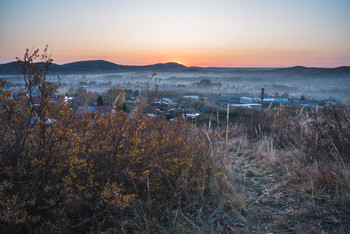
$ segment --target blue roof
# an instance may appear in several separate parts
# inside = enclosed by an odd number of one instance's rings
[[[292,101],[287,98],[275,98],[274,101],[277,102],[292,103]]]

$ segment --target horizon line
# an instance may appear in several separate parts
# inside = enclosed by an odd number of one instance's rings
[[[333,68],[346,67],[350,67],[350,65],[330,66],[308,66],[300,65],[278,66],[226,66],[191,66],[185,65],[181,63],[173,61],[165,62],[160,62],[149,64],[136,65],[134,64],[123,64],[117,63],[103,59],[91,59],[89,60],[78,60],[70,62],[62,63],[55,63],[54,60],[52,64],[60,65],[60,66],[73,63],[81,62],[98,61],[102,61],[112,63],[116,65],[124,66],[128,66],[133,67],[131,66],[141,67],[154,65],[161,64],[176,64],[181,65],[187,68],[212,68],[233,69],[238,68],[236,69],[243,68],[249,69],[260,68],[268,69],[289,68],[295,67],[316,68]],[[18,62],[14,60],[9,62],[1,63],[0,64],[1,65]],[[40,61],[36,62],[40,64]]]

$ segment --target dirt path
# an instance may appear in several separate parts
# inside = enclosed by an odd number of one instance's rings
[[[246,233],[346,233],[343,225],[347,218],[345,214],[339,214],[336,216],[332,210],[331,204],[327,204],[325,199],[318,200],[310,194],[301,190],[301,186],[297,186],[295,183],[291,183],[289,170],[286,164],[280,163],[272,165],[263,157],[258,156],[247,158],[246,154],[232,157],[234,162],[233,169],[236,177],[235,182],[240,191],[244,193],[246,198],[242,214],[246,221],[244,227],[238,227],[239,232]],[[251,151],[251,155],[256,154]],[[344,220],[341,224],[339,220]]]

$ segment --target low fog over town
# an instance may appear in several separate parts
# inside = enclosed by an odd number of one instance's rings
[[[307,107],[330,105],[336,103],[347,105],[350,97],[350,67],[326,68],[310,68],[302,67],[280,68],[210,68],[188,67],[175,63],[158,64],[147,66],[123,66],[103,61],[88,61],[62,65],[53,64],[49,79],[54,82],[60,78],[61,86],[59,90],[72,102],[73,107],[84,106],[96,106],[100,95],[105,104],[112,104],[111,98],[107,94],[116,89],[123,91],[126,103],[130,106],[139,99],[140,95],[147,96],[148,91],[157,88],[162,97],[175,102],[184,97],[205,101],[214,106],[225,106],[229,104],[235,107],[255,108],[262,104],[267,104],[271,103]],[[0,75],[7,80],[6,88],[15,90],[24,86],[23,77],[8,68],[10,64],[4,64],[0,66],[7,75]],[[264,89],[264,102],[261,101],[261,94]],[[16,65],[11,64],[12,68]],[[118,66],[117,70],[114,66]]]

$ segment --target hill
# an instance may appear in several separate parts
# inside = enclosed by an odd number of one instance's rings
[[[56,73],[66,73],[64,74],[80,73],[115,72],[149,71],[154,72],[183,72],[181,71],[190,72],[225,72],[255,75],[271,75],[294,76],[302,75],[305,76],[350,76],[350,66],[345,66],[333,68],[321,68],[297,66],[285,68],[250,68],[208,67],[187,67],[181,64],[174,62],[152,64],[152,65],[137,66],[131,65],[121,65],[103,60],[89,60],[87,61],[79,61],[60,65],[56,64],[52,64],[50,68],[51,72]],[[0,64],[0,74],[16,74],[17,61],[4,64]]]
[[[154,65],[136,66],[120,65],[108,61],[102,60],[90,60],[88,61],[79,61],[65,64],[61,65],[56,64],[52,64],[50,68],[51,71],[57,73],[83,73],[106,72],[112,72],[135,71],[151,71],[155,72],[164,71],[177,71],[186,70],[187,68],[186,66],[174,62],[153,64]],[[4,64],[0,64],[0,74],[13,74],[17,73],[16,69],[18,65],[17,66],[17,62],[12,62]]]
[[[328,75],[349,75],[350,73],[350,68],[349,66],[345,66],[333,68],[323,68],[309,67],[299,66],[295,66],[293,67],[276,69],[274,72],[287,74],[294,75],[305,75],[316,76],[321,75],[319,76]]]

